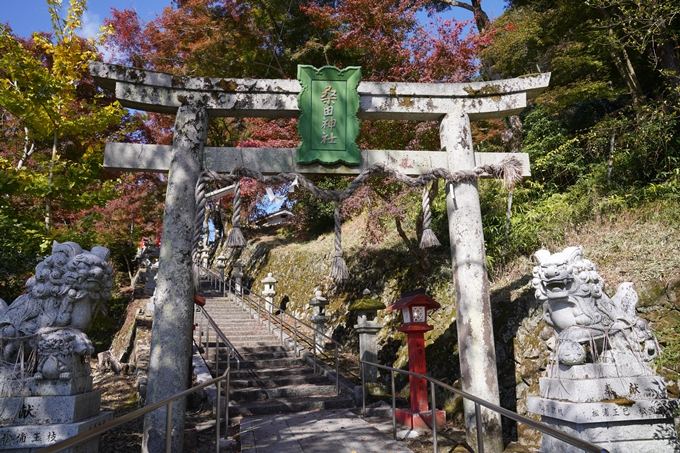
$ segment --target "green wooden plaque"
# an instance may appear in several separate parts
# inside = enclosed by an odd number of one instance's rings
[[[340,162],[350,165],[359,165],[361,154],[356,142],[360,126],[357,116],[360,100],[357,90],[361,77],[361,67],[348,67],[342,70],[331,66],[325,66],[319,69],[308,65],[298,65],[298,78],[301,84],[301,89],[298,99],[298,103],[301,113],[298,123],[298,131],[302,139],[297,149],[297,163],[319,162],[323,164],[336,164]]]

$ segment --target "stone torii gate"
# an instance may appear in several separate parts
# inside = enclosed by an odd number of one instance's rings
[[[185,77],[90,61],[90,72],[101,87],[113,89],[122,106],[150,112],[175,114],[173,146],[110,143],[106,147],[104,166],[110,170],[168,172],[168,179],[152,338],[147,403],[151,404],[186,389],[188,385],[189,356],[194,291],[191,260],[195,209],[194,190],[201,171],[205,169],[226,173],[241,166],[267,174],[282,173],[356,175],[372,164],[381,162],[407,175],[419,175],[433,168],[444,168],[450,171],[469,170],[479,165],[497,163],[508,155],[504,153],[474,153],[469,120],[498,118],[518,114],[526,105],[527,99],[535,97],[548,87],[550,74],[487,82],[453,84],[393,83],[361,82],[358,87],[360,106],[357,115],[360,119],[440,121],[441,151],[362,150],[360,166],[297,164],[295,149],[267,148],[214,148],[204,147],[209,117],[240,117],[295,118],[299,116],[298,101],[301,86],[297,80],[261,79],[226,79]],[[455,289],[460,362],[463,390],[499,405],[499,393],[480,203],[476,180],[447,185],[447,207]],[[165,409],[160,409],[147,415],[144,429],[143,452],[161,452],[164,448]],[[485,452],[503,452],[500,415],[483,409]],[[182,451],[184,419],[184,401],[173,409],[173,453]],[[465,402],[465,417],[469,443],[476,446],[475,412],[473,404]],[[529,176],[528,155],[519,153],[514,155],[523,161],[523,176]]]

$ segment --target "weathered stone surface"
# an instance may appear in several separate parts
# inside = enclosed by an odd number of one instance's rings
[[[0,407],[0,425],[22,424],[27,425],[39,425],[77,422],[89,417],[93,416],[99,412],[101,394],[97,390],[83,394],[63,396],[37,397],[18,397],[4,398]]]
[[[447,208],[456,300],[458,339],[461,376],[463,390],[492,403],[499,404],[499,392],[493,330],[480,203],[477,181],[467,181],[455,185],[447,184]],[[464,112],[447,115],[441,122],[440,129],[441,145],[447,151],[450,169],[471,169],[475,166],[469,118]],[[503,452],[502,432],[499,414],[483,408],[484,430],[483,434],[485,450],[491,453]],[[464,404],[468,443],[475,444],[477,435],[474,403],[465,399]]]
[[[608,422],[600,424],[587,423],[589,424],[574,423],[550,417],[542,417],[543,422],[574,436],[594,443],[612,453],[677,453],[680,449],[672,418],[658,419],[629,419],[619,422]],[[544,434],[541,449],[541,453],[582,453],[581,449],[570,445]]]
[[[81,376],[75,378],[50,380],[27,378],[23,380],[9,380],[3,381],[0,385],[0,397],[16,397],[41,396],[62,396],[80,394],[92,391],[92,376]]]
[[[176,117],[172,159],[168,180],[163,223],[163,239],[160,251],[160,264],[155,295],[155,305],[149,366],[149,378],[147,392],[147,404],[152,404],[182,391],[189,387],[190,351],[192,340],[193,304],[195,291],[192,269],[195,205],[194,191],[201,169],[201,159],[207,132],[208,119],[206,109],[199,103],[180,107]],[[144,452],[165,452],[165,408],[161,408],[146,415],[142,448]],[[186,399],[174,402],[172,451],[178,453],[183,449],[184,422]]]
[[[85,432],[102,425],[113,418],[113,412],[103,412],[97,415],[75,423],[55,424],[38,425],[12,426],[0,427],[0,449],[12,451],[15,449],[30,449],[27,451],[36,451],[34,449],[47,447],[55,443]],[[87,451],[96,451],[96,449]]]
[[[629,398],[634,400],[643,399],[663,399],[667,398],[666,386],[663,378],[656,376],[637,376],[633,377],[619,377],[586,379],[540,378],[541,397],[576,402],[590,402],[622,398]]]
[[[528,397],[527,402],[529,410],[533,413],[570,422],[584,424],[591,424],[597,427],[605,426],[610,422],[656,419],[672,419],[674,411],[678,409],[678,400],[646,400],[628,401],[622,400],[619,404],[612,402],[575,403],[571,402],[559,401],[538,397]],[[617,439],[622,441],[625,439]]]
[[[549,377],[540,379],[540,397],[528,397],[528,410],[541,416],[542,421],[561,430],[614,452],[680,452],[673,416],[679,406],[677,400],[668,399],[665,379],[654,375],[648,363],[659,354],[659,345],[649,326],[636,315],[638,297],[630,282],[620,285],[616,295],[610,299],[603,290],[604,284],[593,263],[582,258],[582,248],[570,247],[560,253],[552,254],[545,250],[536,253],[538,265],[534,268],[532,285],[536,290],[536,299],[543,301],[543,320],[555,329],[556,342],[548,369]],[[579,450],[544,434],[541,452],[575,452]]]
[[[658,342],[646,322],[636,315],[638,296],[630,282],[621,284],[616,294],[610,299],[603,290],[604,282],[591,261],[584,259],[581,247],[569,247],[562,252],[553,254],[546,250],[540,250],[534,254],[539,264],[534,267],[532,284],[536,290],[536,299],[543,301],[544,320],[554,328],[557,339],[553,360],[567,367],[587,363],[616,364],[618,376],[654,374],[647,364],[656,358],[660,350]],[[625,365],[632,374],[622,374]],[[561,376],[562,368],[551,368]]]
[[[265,80],[192,78],[141,70],[98,62],[89,62],[89,69],[99,85],[115,89],[117,98],[124,106],[141,110],[174,114],[180,106],[189,102],[201,101],[210,111],[211,116],[250,117],[265,117],[278,118],[299,116],[298,97],[301,88],[298,81],[273,79]],[[361,82],[358,88],[361,101],[358,117],[364,119],[387,119],[438,120],[449,112],[466,111],[475,119],[501,117],[518,113],[526,106],[526,99],[538,96],[548,85],[550,74],[540,74],[535,76],[486,82],[439,84],[392,82]]]
[[[35,275],[26,282],[26,294],[19,297],[11,304],[0,311],[0,338],[2,342],[0,376],[7,380],[34,376],[39,379],[68,379],[81,376],[89,376],[89,363],[84,359],[95,351],[86,334],[101,304],[109,297],[113,282],[112,268],[107,262],[109,251],[103,247],[94,247],[91,251],[83,250],[78,244],[71,242],[60,244],[55,241],[50,256],[37,265]],[[29,361],[31,351],[35,351],[35,360]]]
[[[229,172],[234,168],[241,166],[266,174],[277,174],[283,172],[293,172],[304,174],[328,173],[338,175],[356,175],[375,163],[383,163],[408,175],[419,175],[434,168],[449,168],[447,154],[437,151],[362,150],[361,164],[357,166],[338,165],[333,167],[323,167],[319,164],[296,164],[295,148],[225,148],[205,147],[204,152],[205,166],[219,173]],[[171,146],[157,145],[122,143],[107,143],[104,161],[104,166],[112,170],[165,172],[169,170]],[[512,154],[510,153],[475,153],[475,166],[497,164]],[[522,162],[522,176],[526,177],[531,176],[528,153],[511,153]]]

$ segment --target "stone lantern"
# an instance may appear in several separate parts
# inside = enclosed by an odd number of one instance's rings
[[[217,263],[215,264],[216,268],[220,270],[221,281],[222,287],[222,295],[224,296],[226,290],[225,285],[225,281],[224,277],[226,265],[227,258],[222,254],[220,254],[216,259]]]
[[[202,249],[200,257],[202,265],[205,267],[208,267],[208,263],[209,255],[208,248],[204,246]]]
[[[425,375],[426,371],[424,332],[432,330],[433,326],[427,324],[427,314],[428,310],[440,308],[440,304],[427,295],[423,289],[403,293],[401,298],[387,309],[390,310],[401,310],[403,325],[396,330],[407,333],[408,343],[409,371]],[[410,410],[397,409],[396,416],[397,422],[408,428],[424,428],[432,425],[432,414],[428,407],[428,401],[427,380],[414,376],[409,376],[410,382],[410,396],[411,406]],[[445,411],[436,411],[437,424],[443,424],[445,420]]]
[[[322,352],[325,341],[324,337],[325,331],[325,325],[328,320],[328,318],[325,313],[325,308],[329,303],[327,299],[323,297],[322,292],[318,288],[315,292],[315,297],[310,300],[309,305],[312,309],[312,315],[309,320],[315,325],[315,346],[317,351]]]
[[[369,362],[377,363],[377,355],[378,347],[376,334],[383,326],[377,322],[377,314],[378,310],[385,309],[385,305],[377,299],[370,298],[371,291],[367,289],[363,291],[363,298],[357,300],[350,306],[348,310],[357,312],[357,324],[353,326],[359,335],[360,353],[360,359]],[[377,368],[374,366],[363,365],[364,375],[365,382],[377,382]]]
[[[241,289],[241,285],[243,276],[244,276],[243,271],[243,263],[241,263],[239,259],[233,265],[233,272],[232,274],[235,280],[235,291],[240,293]]]
[[[274,287],[277,281],[271,272],[265,278],[260,281],[264,286],[262,293],[263,297],[268,301],[267,307],[266,308],[269,313],[273,313],[273,298],[276,294]]]

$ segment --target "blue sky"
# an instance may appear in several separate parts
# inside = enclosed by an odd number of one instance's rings
[[[24,37],[28,37],[35,31],[51,31],[52,28],[46,0],[0,0],[0,22],[10,24],[15,34]],[[126,9],[136,10],[139,16],[146,21],[154,19],[156,15],[161,13],[164,7],[170,6],[172,0],[87,0],[87,10],[83,18],[83,36],[91,36],[97,33],[104,19],[110,16],[111,7],[121,10]],[[63,0],[63,11],[67,10],[69,0]]]
[[[23,37],[28,37],[35,31],[52,31],[50,18],[45,0],[0,0],[0,23],[9,23],[15,33]],[[84,15],[82,36],[92,36],[97,33],[99,27],[105,18],[109,16],[111,7],[121,10],[126,9],[136,10],[141,19],[147,21],[152,20],[156,15],[160,15],[164,7],[170,6],[172,0],[88,0],[87,5],[88,9]],[[504,0],[484,0],[482,4],[487,13],[492,19],[498,16],[504,11]],[[472,18],[471,14],[461,8],[454,8],[447,16],[453,16],[459,20],[468,20]],[[65,12],[68,5],[68,0],[63,0]]]

